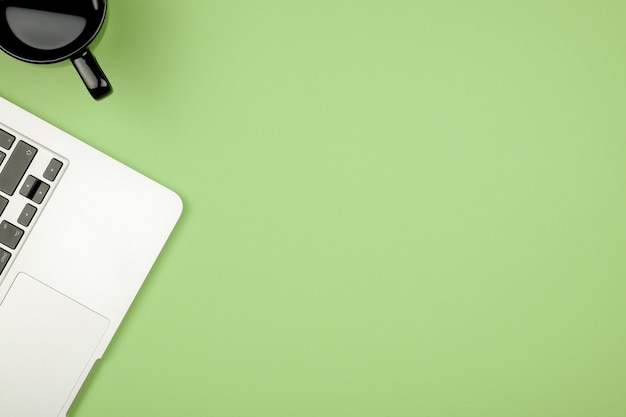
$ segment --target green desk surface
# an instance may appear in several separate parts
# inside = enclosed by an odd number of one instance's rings
[[[185,213],[105,356],[94,371],[71,412],[72,417],[148,416],[285,417],[504,417],[624,417],[626,411],[626,2],[614,0],[449,1],[188,1],[110,0],[109,25],[94,52],[115,88],[115,94],[101,102],[92,102],[70,65],[34,66],[0,55],[0,94],[178,192],[185,202]]]

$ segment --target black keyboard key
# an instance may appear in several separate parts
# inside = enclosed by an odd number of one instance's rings
[[[30,204],[26,204],[26,205],[22,211],[18,219],[18,223],[25,227],[29,226],[37,210],[38,209],[34,206]]]
[[[44,178],[50,181],[54,181],[63,165],[64,164],[60,161],[56,159],[52,159],[48,165],[44,174],[43,175]]]
[[[32,199],[35,203],[40,204],[43,200],[47,194],[50,188],[48,184],[44,182],[40,182],[35,194],[32,198]]]
[[[37,149],[20,140],[15,149],[0,173],[0,191],[12,196],[17,186],[31,163],[37,151]]]
[[[5,130],[0,129],[0,147],[9,150],[13,144],[15,140],[15,136],[12,135],[7,132],[3,131]]]
[[[11,253],[1,248],[0,249],[0,273],[2,273],[9,261],[11,256]]]
[[[50,186],[44,182],[30,175],[29,175],[20,190],[20,194],[30,199],[39,205],[42,202],[50,188]]]
[[[6,221],[2,221],[0,224],[0,243],[14,250],[17,246],[24,233],[23,230]]]
[[[9,202],[9,200],[4,197],[0,196],[0,215],[3,213],[5,209]]]
[[[33,176],[28,176],[24,182],[20,190],[20,194],[30,199],[34,196],[39,185],[41,181]]]
[[[0,151],[0,163],[1,165],[4,160],[6,156],[6,154],[4,152]]]

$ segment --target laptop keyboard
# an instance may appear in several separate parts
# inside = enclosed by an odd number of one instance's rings
[[[27,138],[22,137],[16,132],[12,132],[8,127],[0,126],[0,283],[8,266],[14,259],[26,240],[61,177],[60,173],[67,164],[66,160],[48,149]]]

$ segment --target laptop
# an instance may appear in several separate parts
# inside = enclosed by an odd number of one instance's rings
[[[0,417],[56,417],[65,415],[95,363],[101,358],[182,212],[181,199],[173,192],[0,97]]]

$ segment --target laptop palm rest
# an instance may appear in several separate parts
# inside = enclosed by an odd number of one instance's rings
[[[0,403],[3,411],[12,417],[57,417],[82,374],[87,371],[87,366],[109,323],[105,318],[24,273],[20,272],[0,306]],[[58,410],[51,416],[51,410]]]

